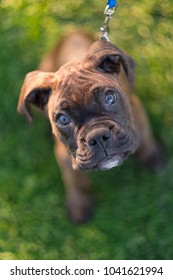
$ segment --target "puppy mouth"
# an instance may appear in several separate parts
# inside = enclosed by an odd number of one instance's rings
[[[111,126],[112,122],[107,124],[107,122],[103,124],[96,122],[92,127],[88,125],[87,130],[83,130],[78,134],[77,143],[78,147],[71,157],[73,169],[84,171],[97,170],[107,170],[119,166],[127,159],[130,154],[133,154],[136,148],[136,142],[133,133],[129,130],[124,129],[126,128],[120,128],[120,126],[115,123],[115,127]]]
[[[128,157],[128,156],[130,153],[131,152],[127,151],[120,154],[116,154],[108,155],[104,157],[96,163],[94,163],[94,157],[89,158],[91,159],[83,160],[79,160],[78,167],[78,169],[86,171],[93,170],[108,170],[114,167],[120,166]]]
[[[100,162],[95,165],[94,165],[92,169],[97,170],[108,170],[115,167],[120,166],[124,161],[125,160],[128,158],[129,152],[128,151],[121,154],[116,154],[109,156],[104,157]]]

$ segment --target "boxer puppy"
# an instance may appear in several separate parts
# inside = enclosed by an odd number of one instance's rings
[[[64,39],[57,45],[52,52],[45,57],[40,65],[39,70],[31,72],[25,78],[19,98],[18,109],[20,113],[25,115],[31,124],[33,118],[31,110],[31,104],[45,112],[50,121],[55,142],[55,154],[62,173],[63,180],[67,193],[67,205],[69,214],[74,222],[79,223],[86,221],[90,216],[92,212],[92,206],[90,190],[90,184],[86,175],[83,171],[94,170],[106,170],[121,165],[128,156],[137,152],[138,156],[143,164],[156,169],[162,163],[160,150],[152,134],[146,114],[138,97],[133,94],[133,88],[135,64],[133,60],[126,54],[114,45],[104,40],[98,40],[94,41],[92,37],[80,32],[75,32]]]

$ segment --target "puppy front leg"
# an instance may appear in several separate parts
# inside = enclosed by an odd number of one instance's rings
[[[65,147],[59,140],[55,139],[55,155],[59,166],[61,170],[62,177],[66,191],[67,201],[67,209],[71,219],[76,223],[81,223],[86,221],[90,218],[92,211],[92,203],[90,189],[90,185],[89,180],[85,174],[80,172],[81,171],[76,171],[72,169],[71,160],[66,148]]]
[[[147,115],[138,97],[137,96],[133,96],[132,104],[133,104],[132,108],[134,116],[137,121],[136,122],[136,128],[141,138],[141,143],[137,151],[137,156],[143,165],[149,168],[154,170],[158,170],[162,168],[164,164],[164,155],[162,150],[152,133]]]

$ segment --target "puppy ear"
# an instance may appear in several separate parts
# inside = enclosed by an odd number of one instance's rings
[[[18,103],[18,107],[17,108],[18,112],[24,115],[25,115],[29,122],[31,124],[33,119],[30,106],[32,104],[42,110],[44,109],[47,103],[53,87],[55,79],[54,80],[55,74],[53,73],[49,73],[38,71],[34,71],[29,73],[28,73],[25,78],[21,91]]]
[[[127,76],[130,83],[132,84],[134,80],[135,64],[133,60],[122,52],[119,54],[111,54],[105,55],[100,58],[98,63],[97,65],[97,69],[102,72],[107,73],[114,74],[114,73],[118,74],[120,73],[121,65],[122,63],[125,72]]]
[[[90,69],[94,68],[101,72],[106,73],[112,74],[117,73],[115,74],[120,74],[121,70],[121,65],[122,65],[126,75],[130,84],[133,84],[135,75],[135,64],[132,58],[130,57],[116,46],[104,40],[97,40],[96,42],[92,44],[90,48],[88,53],[84,59],[84,67]]]
[[[120,70],[120,62],[121,64],[120,56],[117,54],[113,54],[111,55],[105,55],[100,58],[98,63],[97,65],[97,69],[102,72],[106,73],[110,73],[111,74],[115,73],[119,74]]]

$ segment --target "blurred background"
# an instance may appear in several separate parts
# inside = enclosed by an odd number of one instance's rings
[[[110,37],[111,41],[124,50],[135,59],[137,65],[136,76],[135,92],[142,100],[151,120],[151,125],[155,135],[162,145],[166,155],[166,167],[157,174],[142,168],[133,156],[121,167],[110,171],[102,172],[93,172],[89,173],[93,186],[92,190],[95,198],[95,213],[89,222],[80,226],[75,226],[68,220],[64,206],[65,202],[65,194],[60,173],[53,155],[53,145],[48,120],[40,115],[36,116],[33,126],[28,126],[27,121],[17,114],[16,109],[19,93],[25,74],[30,71],[36,69],[42,57],[54,44],[59,38],[71,30],[78,29],[84,29],[97,34],[103,24],[104,18],[103,13],[107,1],[95,0],[62,0],[37,1],[33,0],[0,0],[0,7],[0,259],[173,259],[173,253],[173,5],[171,0],[164,0],[118,1],[118,8],[110,24],[111,32]]]

